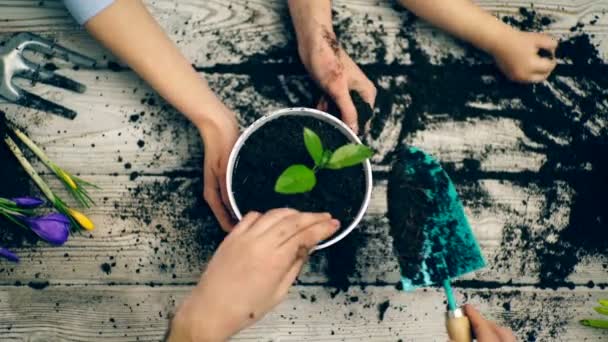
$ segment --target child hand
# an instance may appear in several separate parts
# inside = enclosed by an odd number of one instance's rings
[[[226,180],[227,165],[230,153],[239,135],[239,131],[235,116],[236,115],[223,105],[214,110],[213,120],[208,120],[199,125],[199,130],[204,143],[204,188],[203,195],[224,231],[228,232],[232,229],[234,221],[230,212],[230,205],[227,191]]]
[[[498,66],[503,73],[512,81],[524,83],[538,83],[544,81],[554,69],[556,65],[556,60],[540,56],[539,52],[541,49],[549,51],[553,57],[558,44],[556,40],[549,36],[544,34],[531,32],[524,32],[512,29],[507,34],[503,35],[501,40],[492,52]]]
[[[321,26],[321,30],[312,34],[313,36],[299,42],[299,54],[304,65],[311,76],[328,96],[333,100],[340,110],[343,120],[356,134],[359,128],[357,119],[358,115],[352,99],[349,93],[351,89],[357,91],[365,101],[373,107],[377,92],[375,86],[349,56],[341,49],[334,33]],[[318,110],[327,110],[327,100],[323,97],[318,106]]]
[[[243,219],[224,240],[209,263],[198,285],[184,302],[176,314],[172,324],[172,331],[169,341],[223,341],[242,329],[256,322],[284,299],[308,257],[309,251],[321,241],[331,236],[340,224],[328,214],[301,213],[291,209],[273,209],[265,214],[249,213]]]

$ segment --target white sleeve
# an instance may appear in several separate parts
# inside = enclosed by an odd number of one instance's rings
[[[111,4],[112,4],[114,0],[63,0],[65,5],[72,15],[80,24],[84,24],[90,19],[101,12]]]

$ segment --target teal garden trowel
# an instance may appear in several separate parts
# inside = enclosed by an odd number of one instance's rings
[[[391,227],[391,234],[401,269],[403,290],[412,290],[418,287],[433,286],[443,286],[447,297],[448,310],[446,325],[451,340],[457,342],[471,342],[470,323],[456,303],[451,286],[451,280],[457,277],[484,267],[485,263],[478,244],[472,232],[453,183],[437,161],[419,149],[412,147],[405,147],[397,153],[388,182],[388,215]]]

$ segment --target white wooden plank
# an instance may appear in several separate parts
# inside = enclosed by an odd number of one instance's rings
[[[4,341],[88,341],[100,339],[107,341],[158,341],[167,328],[167,316],[189,291],[190,287],[124,287],[75,286],[71,287],[51,287],[38,291],[23,287],[0,287],[0,338]],[[400,293],[393,287],[375,287],[355,288],[335,296],[326,288],[297,286],[291,289],[288,299],[259,323],[237,335],[234,341],[353,341],[357,340],[376,341],[443,341],[447,339],[444,326],[444,294],[435,290]],[[474,304],[488,317],[514,329],[519,340],[560,341],[604,340],[608,335],[607,331],[585,328],[578,324],[578,320],[594,316],[592,308],[597,300],[606,296],[606,291],[578,289],[571,291],[538,291],[526,288],[516,289],[504,288],[499,290],[470,290],[465,292],[468,302]],[[389,301],[383,320],[379,320],[379,305]]]

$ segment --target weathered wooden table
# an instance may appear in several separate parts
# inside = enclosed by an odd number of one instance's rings
[[[563,39],[565,56],[551,81],[539,86],[515,86],[502,79],[484,56],[413,18],[388,0],[335,0],[335,27],[346,49],[380,87],[379,108],[369,139],[380,154],[374,159],[375,181],[373,201],[364,223],[344,242],[313,257],[286,301],[260,323],[242,332],[234,340],[329,341],[345,340],[410,341],[446,341],[443,325],[444,296],[434,288],[406,294],[395,289],[399,273],[388,234],[385,192],[391,152],[403,142],[415,144],[439,157],[455,178],[489,266],[455,283],[460,298],[477,305],[487,316],[513,328],[521,340],[563,341],[608,340],[608,332],[582,327],[577,320],[594,316],[593,305],[598,298],[608,298],[608,225],[606,217],[607,165],[607,115],[608,0],[536,0],[533,14],[528,1],[478,0],[481,5],[519,26],[547,31]],[[18,249],[23,261],[17,265],[0,261],[0,340],[5,341],[138,341],[159,340],[167,326],[167,316],[195,284],[207,259],[223,236],[200,197],[202,152],[199,134],[128,69],[123,68],[70,18],[58,1],[0,0],[0,41],[19,31],[37,32],[103,61],[105,70],[74,70],[56,62],[59,72],[88,84],[87,94],[75,95],[37,84],[33,90],[78,111],[74,122],[15,106],[1,106],[16,121],[27,124],[31,134],[57,163],[102,187],[93,193],[98,205],[88,212],[97,224],[95,232],[74,237],[64,247],[54,248],[44,244]],[[298,60],[284,0],[162,1],[148,1],[151,11],[220,96],[239,113],[243,126],[273,109],[314,104],[315,94]]]

